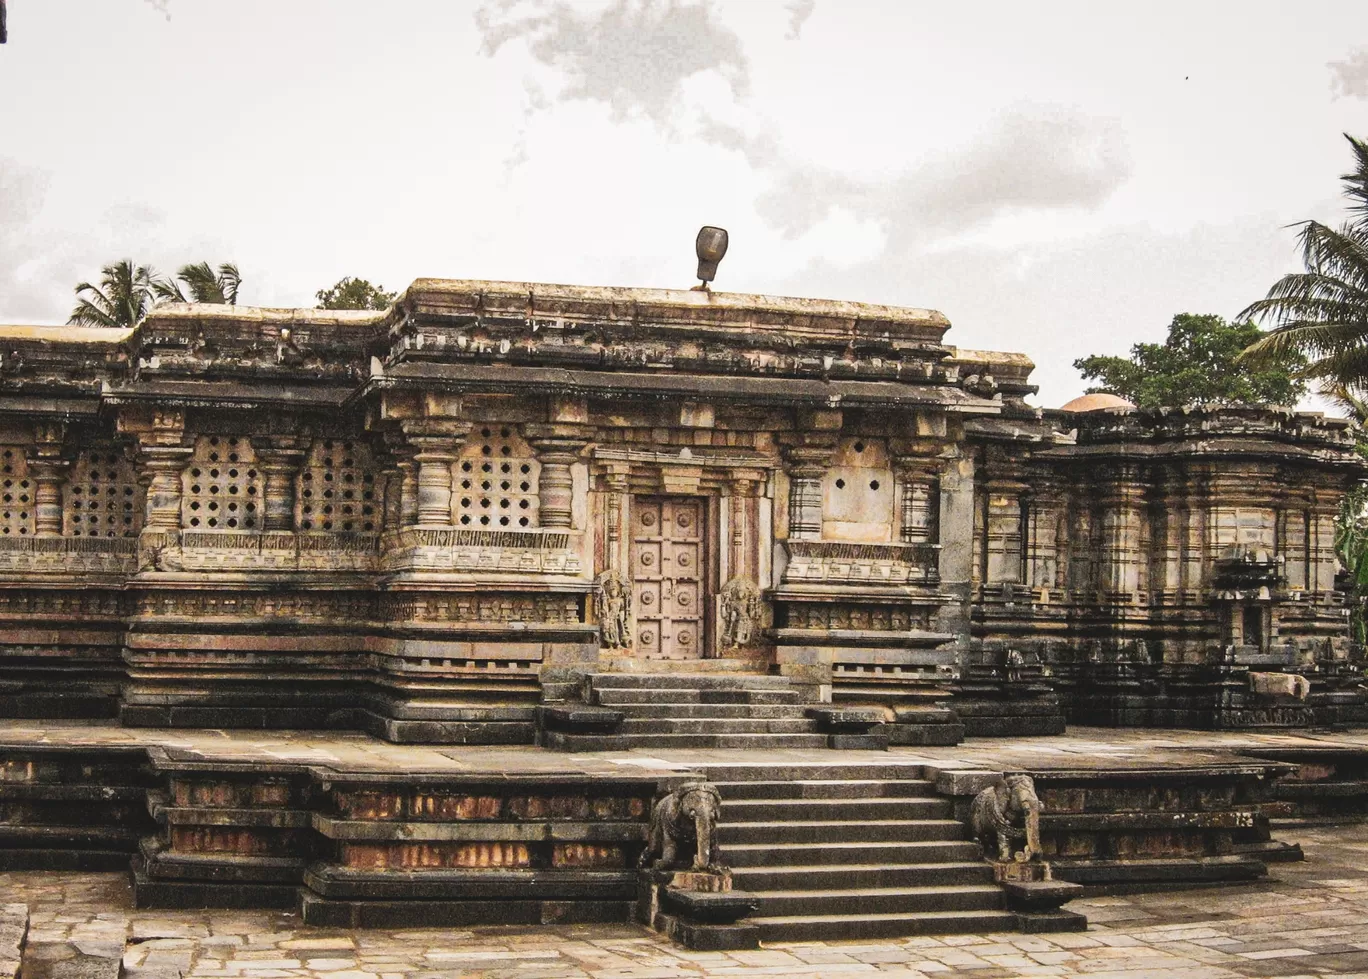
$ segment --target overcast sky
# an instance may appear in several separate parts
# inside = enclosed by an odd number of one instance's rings
[[[1291,221],[1341,219],[1338,177],[1350,163],[1342,132],[1368,137],[1368,1],[1339,2],[925,3],[902,0],[465,2],[452,0],[9,0],[10,43],[0,48],[0,322],[63,322],[75,283],[122,256],[167,269],[201,259],[238,262],[244,274],[243,303],[312,306],[315,291],[350,273],[398,289],[420,275],[665,287],[693,285],[693,236],[702,223],[728,227],[732,240],[716,288],[934,307],[951,317],[950,343],[1027,352],[1036,362],[1041,404],[1056,405],[1083,390],[1071,360],[1161,337],[1176,311],[1235,313],[1297,263]]]

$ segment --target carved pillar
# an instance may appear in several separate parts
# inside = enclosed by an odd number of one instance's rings
[[[28,468],[35,485],[35,537],[60,537],[63,531],[62,488],[70,462],[61,458],[66,427],[60,423],[40,423],[35,430],[35,446],[31,457],[28,461]]]
[[[788,537],[792,540],[816,540],[821,538],[823,509],[822,481],[830,462],[832,451],[829,446],[805,444],[790,447],[786,453],[789,464],[787,471],[789,479]]]
[[[154,410],[150,415],[131,412],[126,416],[121,415],[118,422],[120,431],[135,435],[138,440],[137,458],[140,482],[146,489],[143,535],[155,535],[178,532],[181,528],[182,488],[182,473],[194,449],[186,443],[184,413],[179,410]]]
[[[1063,485],[1057,474],[1048,470],[1037,470],[1032,477],[1032,492],[1029,498],[1029,517],[1027,530],[1028,584],[1037,589],[1056,590],[1063,586],[1058,532],[1064,505]]]
[[[1028,488],[1022,460],[995,447],[989,447],[985,462],[979,513],[976,517],[976,531],[980,538],[980,579],[983,584],[1019,584],[1025,581],[1025,547],[1026,539],[1023,503]]]
[[[1142,512],[1145,490],[1138,465],[1120,463],[1111,468],[1101,493],[1103,509],[1103,535],[1101,585],[1109,601],[1127,603],[1136,601],[1141,582],[1142,538]]]
[[[605,503],[605,570],[615,570],[625,575],[628,567],[624,530],[628,508],[630,466],[626,463],[608,463],[605,469],[603,483],[606,492]]]
[[[541,468],[538,487],[540,527],[550,529],[569,529],[572,525],[574,498],[572,468],[586,444],[588,439],[563,436],[530,437],[529,442],[535,450]],[[536,430],[529,425],[529,430],[536,436]]]
[[[453,468],[463,436],[442,435],[438,436],[418,436],[409,438],[417,450],[414,456],[416,467],[416,493],[417,525],[429,527],[445,527],[453,525],[452,496]]]
[[[296,529],[294,523],[296,480],[305,452],[297,447],[297,440],[291,437],[270,437],[254,440],[259,469],[263,475],[264,508],[263,529],[268,532],[288,532]]]
[[[939,539],[939,495],[940,465],[937,460],[917,457],[903,457],[895,460],[894,466],[898,483],[900,503],[899,539],[906,543],[937,543]]]

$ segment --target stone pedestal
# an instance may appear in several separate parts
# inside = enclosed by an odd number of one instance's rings
[[[991,861],[995,881],[1001,885],[1006,896],[1008,908],[1016,912],[1023,931],[1030,933],[1073,931],[1084,931],[1087,927],[1086,916],[1060,909],[1062,905],[1082,895],[1083,885],[1053,879],[1050,865],[1043,861]]]
[[[733,890],[730,870],[711,872],[641,870],[638,876],[637,919],[686,948],[704,951],[751,949],[759,947],[759,927],[740,920],[757,911],[757,903],[749,893]]]

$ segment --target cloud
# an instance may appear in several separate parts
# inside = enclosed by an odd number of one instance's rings
[[[54,294],[54,260],[50,247],[54,242],[40,242],[34,232],[34,226],[46,198],[48,174],[8,159],[0,158],[0,303],[0,320],[27,319],[49,315]]]
[[[1368,99],[1368,47],[1353,51],[1345,61],[1333,62],[1328,63],[1332,76],[1332,88],[1337,97],[1351,97]]]
[[[699,74],[714,73],[723,79],[736,97],[744,95],[749,85],[749,66],[738,35],[715,20],[712,9],[704,2],[687,3],[680,0],[617,0],[601,10],[590,11],[564,0],[532,0],[526,3],[504,0],[481,7],[475,15],[484,53],[492,57],[507,44],[521,40],[536,63],[560,73],[564,84],[551,98],[561,102],[584,101],[607,105],[614,119],[646,118],[668,129],[682,101],[685,83]]]
[[[963,149],[943,155],[884,180],[861,179],[827,169],[780,166],[776,180],[756,204],[762,218],[789,237],[798,237],[839,210],[885,226],[894,245],[972,231],[1000,216],[1014,212],[1098,207],[1130,176],[1132,162],[1119,124],[1069,111],[1019,107],[998,117],[981,137]],[[749,148],[755,159],[773,156],[772,150]],[[732,133],[735,143],[745,143],[744,134]]]
[[[162,13],[168,22],[171,20],[171,13],[169,7],[170,0],[144,0],[145,3]]]
[[[51,180],[47,172],[0,157],[0,323],[61,322],[73,305],[73,288],[78,281],[97,279],[100,266],[127,256],[143,264],[150,259],[169,269],[173,250],[166,247],[166,213],[138,202],[117,203],[81,221],[79,228],[54,224],[48,206]],[[199,240],[175,242],[174,256],[212,254],[215,249],[202,247]]]
[[[786,7],[790,14],[789,30],[785,37],[790,40],[796,40],[800,38],[802,28],[814,11],[816,6],[816,0],[790,0]]]

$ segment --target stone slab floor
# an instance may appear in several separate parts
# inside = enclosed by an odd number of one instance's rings
[[[101,946],[128,940],[124,974],[130,979],[173,979],[179,973],[191,979],[465,979],[671,979],[675,977],[861,976],[941,979],[1072,976],[1094,979],[1212,979],[1283,976],[1368,977],[1368,825],[1292,829],[1283,834],[1304,843],[1306,862],[1273,865],[1269,879],[1252,885],[1094,898],[1071,905],[1091,918],[1087,933],[1038,936],[998,934],[853,943],[786,943],[751,952],[703,953],[681,950],[636,926],[619,925],[475,928],[470,930],[340,931],[305,927],[290,913],[239,911],[134,911],[126,880],[119,874],[0,872],[0,903],[23,902],[31,908],[30,942],[86,942]]]

